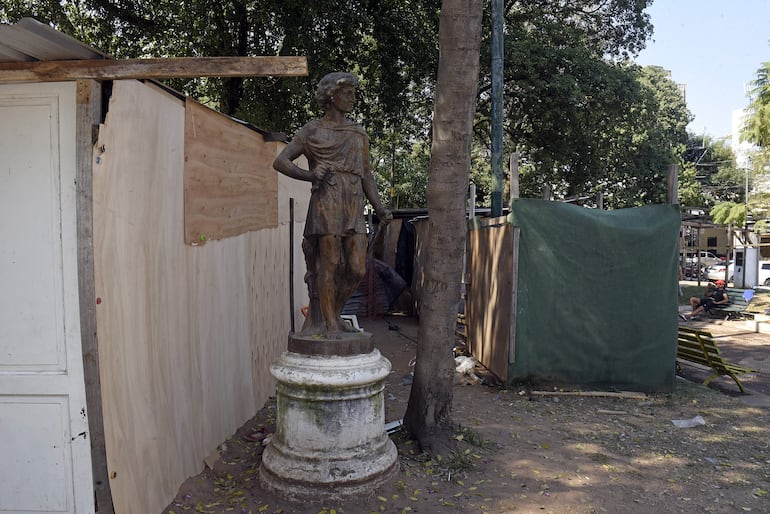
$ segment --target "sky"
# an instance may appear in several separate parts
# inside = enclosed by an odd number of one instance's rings
[[[653,37],[635,60],[639,65],[658,65],[670,70],[674,81],[685,85],[687,107],[695,117],[688,127],[691,132],[719,138],[730,135],[732,131],[732,111],[746,107],[749,101],[746,95],[746,85],[756,78],[756,73],[762,63],[770,61],[770,0],[655,0],[647,10],[654,28]]]

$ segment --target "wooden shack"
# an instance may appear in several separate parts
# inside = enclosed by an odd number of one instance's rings
[[[172,500],[183,480],[203,470],[205,457],[264,405],[275,386],[268,367],[286,347],[287,335],[305,300],[304,263],[299,249],[310,186],[278,175],[270,165],[284,144],[269,134],[218,113],[152,81],[78,78],[48,82],[58,63],[104,59],[102,54],[32,19],[0,27],[0,242],[0,376],[0,512],[143,513],[159,512]],[[29,61],[48,64],[47,79],[8,79]]]

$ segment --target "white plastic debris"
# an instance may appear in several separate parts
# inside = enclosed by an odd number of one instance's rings
[[[698,415],[690,419],[676,420],[672,420],[673,425],[679,428],[690,428],[701,425],[705,425],[705,421],[703,417]]]
[[[463,356],[459,356],[454,359],[456,366],[456,372],[463,374],[471,372],[475,369],[476,365],[478,362],[475,358],[471,357]]]
[[[403,419],[393,421],[385,424],[384,427],[387,433],[391,434],[399,430],[400,430],[403,425]]]

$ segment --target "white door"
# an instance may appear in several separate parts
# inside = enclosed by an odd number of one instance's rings
[[[75,87],[73,83],[0,85],[0,513],[94,513],[89,434],[87,419],[79,321],[75,192]]]

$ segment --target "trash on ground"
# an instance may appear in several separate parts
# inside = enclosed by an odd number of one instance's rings
[[[475,372],[478,362],[476,358],[465,356],[457,356],[454,360],[456,365],[455,372],[455,384],[475,385],[483,382],[483,379]]]
[[[403,425],[403,419],[393,421],[385,424],[384,428],[388,434],[391,434],[401,429]]]
[[[678,420],[672,420],[672,423],[678,428],[690,428],[701,425],[705,425],[705,421],[703,417],[698,415],[690,419]]]

